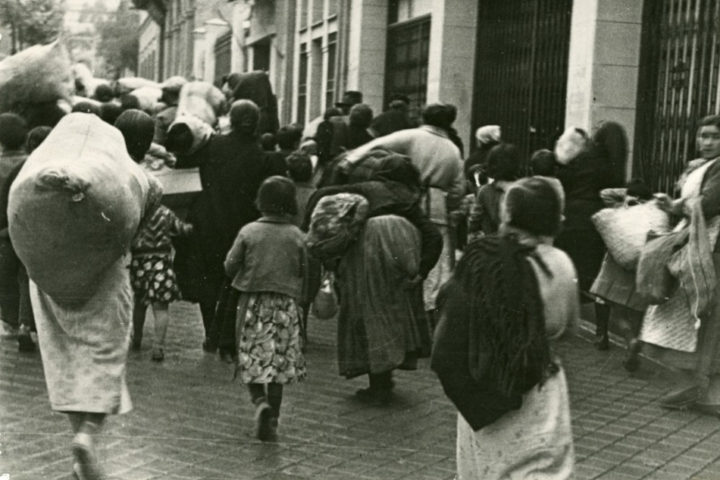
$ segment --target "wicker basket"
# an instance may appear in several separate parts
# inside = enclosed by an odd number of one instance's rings
[[[661,210],[654,201],[641,204],[603,209],[593,215],[592,220],[598,232],[602,238],[609,253],[617,263],[627,270],[634,270],[637,266],[642,248],[646,242],[648,232],[652,230],[657,233],[664,233],[669,231],[670,225],[668,214]]]

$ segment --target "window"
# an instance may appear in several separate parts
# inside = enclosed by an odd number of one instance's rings
[[[396,94],[403,94],[410,98],[412,106],[421,107],[426,102],[427,86],[429,45],[431,20],[428,16],[417,20],[399,25],[389,27],[387,39],[387,58],[385,78],[385,97],[386,103],[390,96]]]
[[[329,108],[334,105],[335,85],[336,55],[337,55],[337,33],[331,33],[328,37],[328,43],[327,54],[328,58],[327,65],[327,71],[325,84],[326,88],[325,101],[325,109]]]
[[[301,0],[300,10],[299,13],[300,13],[299,26],[300,30],[305,29],[307,26],[308,8],[308,0]]]
[[[318,24],[316,23],[322,22],[324,14],[324,0],[313,0],[312,18],[311,23],[313,25]]]
[[[306,115],[307,97],[307,84],[308,62],[307,44],[305,43],[300,44],[299,55],[298,89],[297,106],[297,114],[296,121],[301,124],[304,124]]]
[[[339,0],[328,0],[328,17],[332,17],[338,14],[339,8]]]
[[[310,74],[311,80],[310,100],[309,110],[310,118],[313,118],[321,114],[321,107],[323,79],[322,72],[323,65],[322,46],[322,38],[317,38],[312,41],[311,48],[311,64],[312,66]]]
[[[270,67],[271,40],[268,38],[258,42],[253,45],[253,70],[269,71]]]

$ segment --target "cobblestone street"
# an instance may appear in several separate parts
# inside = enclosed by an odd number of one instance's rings
[[[175,304],[164,364],[150,362],[149,327],[143,352],[131,354],[128,376],[135,409],[127,415],[110,417],[100,451],[110,478],[126,480],[168,479],[453,479],[455,466],[454,449],[455,413],[425,361],[418,372],[401,372],[396,375],[396,398],[389,407],[368,406],[355,400],[353,392],[364,385],[365,379],[347,381],[336,375],[333,322],[311,321],[308,353],[309,375],[306,382],[286,388],[277,444],[263,444],[253,439],[253,412],[245,389],[232,379],[232,367],[200,350],[201,329],[199,313],[193,305]],[[720,478],[720,420],[690,413],[661,411],[656,402],[666,382],[659,370],[646,364],[637,376],[628,376],[620,366],[622,351],[615,346],[609,353],[596,351],[585,338],[569,338],[560,349],[570,381],[578,479],[689,479],[708,480]],[[15,342],[4,338],[0,343],[0,478],[11,480],[70,479],[69,425],[64,416],[50,412],[39,356],[17,354]]]

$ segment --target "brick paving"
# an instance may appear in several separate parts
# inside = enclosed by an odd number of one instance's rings
[[[232,381],[232,367],[200,351],[201,328],[198,309],[182,302],[171,309],[173,315],[164,364],[151,363],[149,346],[130,356],[128,376],[135,409],[127,415],[110,417],[100,452],[110,478],[120,480],[189,479],[389,479],[447,480],[454,478],[455,414],[425,361],[417,372],[399,372],[396,376],[396,400],[388,407],[368,406],[355,400],[352,392],[365,385],[365,379],[345,380],[336,375],[333,321],[311,321],[307,382],[286,388],[278,444],[263,444],[252,438],[253,412],[243,385]],[[656,405],[667,384],[664,373],[658,368],[645,364],[638,374],[630,376],[620,367],[622,352],[616,347],[609,352],[597,352],[584,338],[572,337],[560,346],[570,384],[578,479],[690,479],[705,480],[720,479],[720,420],[687,412],[666,412]],[[63,415],[50,413],[39,355],[18,354],[13,340],[0,339],[0,480],[70,479],[69,426]]]

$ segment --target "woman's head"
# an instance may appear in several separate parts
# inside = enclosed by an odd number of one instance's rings
[[[560,194],[550,180],[539,177],[529,177],[516,182],[508,189],[501,207],[501,216],[503,224],[529,233],[536,236],[542,236],[555,237],[560,230],[562,218],[562,200]]]
[[[28,154],[32,153],[45,139],[49,134],[52,130],[52,128],[47,126],[40,126],[34,128],[28,133],[26,143],[26,149]]]
[[[144,112],[135,109],[131,109],[123,112],[117,119],[114,126],[119,129],[125,140],[127,150],[131,157],[137,162],[141,162],[151,145],[154,134],[154,122],[150,116]]]
[[[444,129],[449,129],[452,123],[450,121],[451,117],[451,113],[449,110],[447,105],[439,103],[427,105],[423,110],[422,113],[423,124]]]
[[[105,102],[100,107],[100,118],[107,123],[114,126],[116,120],[123,111],[120,105],[112,102]]]
[[[250,100],[243,99],[233,102],[229,113],[230,121],[233,131],[246,135],[254,135],[257,129],[260,112],[258,106]]]
[[[298,148],[302,135],[302,129],[295,125],[289,125],[280,128],[276,135],[276,140],[278,145],[281,150],[294,150]]]
[[[513,181],[519,178],[523,175],[523,166],[519,150],[518,148],[511,144],[498,144],[489,151],[487,158],[487,173],[490,178],[502,181]]]
[[[555,147],[554,152],[558,162],[563,165],[567,165],[584,151],[590,147],[590,139],[586,131],[580,128],[570,127],[563,133],[557,141]]]
[[[273,176],[266,179],[261,185],[258,191],[256,202],[256,206],[263,215],[297,215],[296,193],[294,184],[290,179],[280,176]]]
[[[702,158],[708,159],[712,159],[720,156],[720,115],[712,115],[704,117],[700,122],[697,134],[697,144],[698,150]]]
[[[271,151],[269,152],[275,151],[276,145],[276,138],[274,134],[267,132],[260,135],[260,142],[261,146],[264,151]]]
[[[21,149],[25,143],[28,132],[27,122],[22,117],[13,113],[2,113],[0,116],[0,144],[4,149],[11,150]]]

